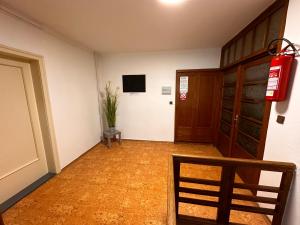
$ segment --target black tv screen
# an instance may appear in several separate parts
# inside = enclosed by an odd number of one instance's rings
[[[124,75],[122,76],[123,86],[123,92],[146,92],[145,81],[145,75]]]

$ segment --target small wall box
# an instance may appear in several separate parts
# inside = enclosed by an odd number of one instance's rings
[[[171,87],[169,86],[163,86],[162,89],[162,95],[171,95]]]

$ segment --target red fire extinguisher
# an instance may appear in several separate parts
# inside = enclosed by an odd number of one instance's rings
[[[266,95],[266,100],[271,101],[284,101],[286,97],[289,82],[291,74],[291,70],[295,57],[296,53],[298,52],[295,46],[288,40],[284,38],[276,39],[272,40],[268,47],[270,55],[274,55],[271,61],[268,81]],[[287,41],[288,45],[278,53],[273,53],[270,49],[273,43],[279,41],[283,41]],[[287,50],[290,46],[293,50]]]

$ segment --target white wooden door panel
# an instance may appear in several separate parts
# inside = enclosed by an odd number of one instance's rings
[[[37,109],[31,72],[29,64],[4,59],[0,59],[0,191],[0,204],[11,197],[44,175],[48,172],[44,148]]]

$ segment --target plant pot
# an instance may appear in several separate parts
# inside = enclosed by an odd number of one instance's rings
[[[110,133],[116,132],[114,131],[116,130],[115,127],[109,127],[109,129]]]

